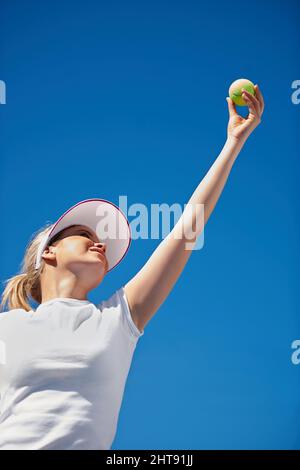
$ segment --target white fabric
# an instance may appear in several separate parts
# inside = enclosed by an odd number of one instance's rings
[[[145,333],[138,330],[132,319],[124,288],[122,286],[107,300],[97,304],[82,300],[63,298],[53,299],[39,305],[37,309],[29,312],[22,309],[14,309],[0,314],[0,341],[5,347],[5,363],[0,364],[0,450],[34,449],[63,450],[109,449],[116,434],[117,423],[125,386],[137,340]]]

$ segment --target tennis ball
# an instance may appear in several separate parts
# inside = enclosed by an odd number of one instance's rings
[[[229,92],[228,92],[230,97],[236,105],[243,106],[247,106],[247,104],[244,100],[242,96],[242,88],[243,88],[253,95],[255,95],[255,90],[254,85],[251,81],[247,79],[242,78],[236,80],[230,85]]]

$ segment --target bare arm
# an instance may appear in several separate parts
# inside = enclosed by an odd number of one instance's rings
[[[264,106],[262,95],[256,87],[257,97],[248,96],[250,114],[246,120],[237,114],[233,103],[228,97],[229,119],[227,134],[227,139],[221,152],[207,173],[193,193],[181,216],[169,234],[157,247],[141,270],[124,286],[133,319],[137,327],[142,330],[165,300],[182,272],[192,252],[191,248],[196,242],[211,214],[222,192],[234,162],[248,137],[254,129],[260,122]],[[189,249],[185,249],[189,243]]]

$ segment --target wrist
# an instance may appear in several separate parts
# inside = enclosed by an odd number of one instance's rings
[[[242,147],[245,143],[247,139],[247,137],[243,137],[243,138],[240,137],[238,138],[231,135],[228,135],[227,138],[226,143],[233,146]]]
[[[222,152],[225,156],[226,154],[226,159],[227,159],[233,163],[237,158],[246,140],[247,139],[238,139],[235,137],[229,136],[228,135],[225,143]]]

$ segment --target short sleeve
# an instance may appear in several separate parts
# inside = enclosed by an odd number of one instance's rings
[[[104,315],[105,321],[108,321],[112,328],[119,328],[120,326],[125,329],[128,333],[134,340],[138,340],[144,334],[144,330],[140,331],[135,324],[132,317],[128,301],[126,295],[125,290],[123,285],[122,287],[115,291],[113,295],[106,300],[99,303],[97,307]]]
[[[120,299],[120,301],[122,305],[122,309],[123,313],[125,316],[129,326],[131,328],[132,332],[135,336],[140,337],[144,335],[144,330],[140,331],[135,324],[132,317],[128,301],[126,295],[125,290],[123,285],[120,289],[116,292]]]

